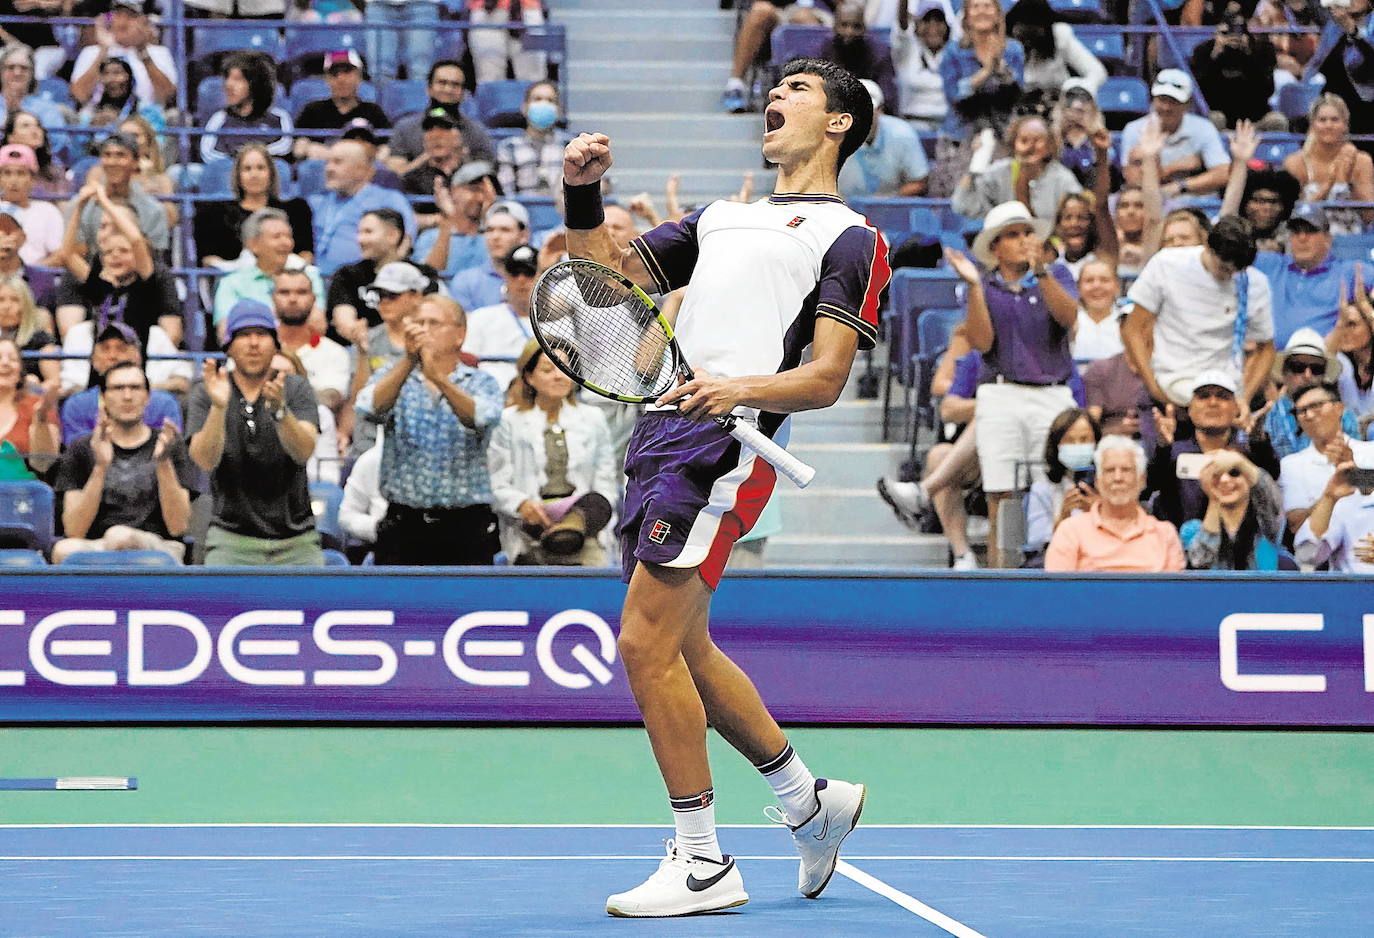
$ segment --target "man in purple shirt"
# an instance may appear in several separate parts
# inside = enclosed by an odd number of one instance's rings
[[[989,557],[991,566],[1003,567],[1003,555],[997,540],[997,507],[1015,490],[1026,486],[1044,470],[1039,465],[1049,427],[1056,415],[1075,404],[1068,383],[1074,368],[1069,342],[1078,309],[1070,272],[1059,263],[1047,268],[1044,245],[1050,226],[1048,220],[1034,218],[1023,204],[1013,200],[992,208],[973,246],[973,255],[991,271],[985,275],[962,253],[950,250],[945,253],[952,268],[968,285],[966,323],[968,337],[974,348],[982,352],[996,377],[977,390],[977,452],[990,514]]]

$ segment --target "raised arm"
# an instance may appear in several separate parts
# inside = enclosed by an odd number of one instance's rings
[[[601,179],[613,163],[609,137],[603,134],[582,133],[566,145],[564,158],[565,215],[569,256],[596,261],[621,272],[643,288],[658,290],[660,286],[635,250],[617,247],[605,226],[600,190]]]
[[[1231,136],[1231,163],[1228,180],[1224,193],[1219,217],[1240,214],[1242,207],[1242,198],[1248,177],[1249,161],[1256,151],[1259,141],[1259,137],[1250,121],[1242,119],[1237,121],[1236,127]]]

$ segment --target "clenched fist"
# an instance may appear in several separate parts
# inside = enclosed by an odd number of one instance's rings
[[[609,137],[603,134],[582,133],[566,145],[564,157],[564,180],[567,185],[574,186],[584,185],[596,182],[609,170],[613,162],[610,147]]]

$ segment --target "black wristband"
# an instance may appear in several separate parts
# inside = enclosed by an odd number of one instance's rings
[[[564,210],[566,227],[575,230],[590,230],[601,226],[604,221],[604,210],[601,197],[600,181],[576,186],[569,185],[565,182],[563,186],[565,206]]]

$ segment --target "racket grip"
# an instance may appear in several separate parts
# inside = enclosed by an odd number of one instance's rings
[[[752,424],[727,417],[722,424],[732,436],[770,464],[799,488],[805,488],[814,478],[816,471],[813,467],[800,460],[770,438],[755,428]]]

